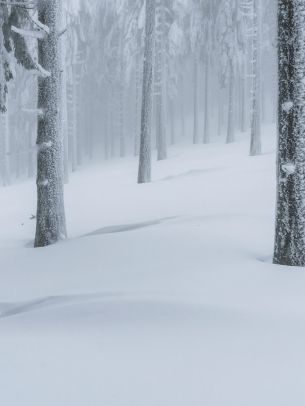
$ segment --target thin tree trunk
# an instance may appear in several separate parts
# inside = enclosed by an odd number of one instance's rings
[[[259,0],[253,0],[253,22],[252,45],[252,108],[251,115],[252,113],[251,128],[251,134],[250,155],[252,156],[261,155],[261,76],[260,71],[261,67],[260,62],[260,7]]]
[[[1,117],[1,125],[0,146],[0,172],[2,180],[2,185],[5,186],[9,185],[10,181],[9,171],[8,158],[8,131],[9,133],[8,124],[8,111],[0,113]]]
[[[152,113],[153,91],[153,61],[155,32],[155,13],[156,7],[155,0],[146,0],[146,17],[145,40],[143,75],[142,105],[141,120],[140,154],[139,160],[138,183],[146,183],[151,181],[151,133]]]
[[[207,56],[207,59],[205,63],[205,86],[204,93],[205,97],[204,106],[204,130],[203,143],[206,144],[210,142],[210,132],[209,134],[210,128],[210,116],[209,118],[210,110],[209,105],[210,101],[210,97],[209,92],[210,88],[209,84],[210,76],[210,72],[209,59]]]
[[[195,144],[199,143],[198,121],[199,111],[198,112],[199,107],[198,98],[198,60],[197,56],[195,56],[194,61],[194,76],[193,80],[194,88],[193,94],[194,100],[194,106],[193,127],[193,143]]]
[[[227,143],[231,143],[234,142],[234,105],[233,101],[234,83],[234,78],[233,63],[231,60],[229,64],[230,69],[229,76],[229,88],[228,109],[228,113],[227,134]]]
[[[165,43],[164,45],[165,37],[165,23],[164,8],[165,6],[162,0],[158,0],[157,15],[156,42],[156,72],[155,77],[156,99],[156,120],[157,154],[157,160],[163,160],[167,158],[167,149],[166,130],[165,91]]]

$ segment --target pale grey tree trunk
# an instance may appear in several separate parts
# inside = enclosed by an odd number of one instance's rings
[[[171,145],[174,145],[176,141],[175,127],[174,110],[174,101],[171,97],[171,99],[169,99],[169,109],[170,127]]]
[[[141,67],[142,56],[141,47],[141,35],[139,31],[137,34],[137,51],[135,65],[135,119],[135,123],[134,146],[134,152],[135,156],[139,156],[140,143],[140,139],[141,105],[141,84],[142,80]]]
[[[39,2],[38,15],[39,20],[44,24],[49,27],[50,32],[38,43],[38,57],[40,65],[49,73],[49,76],[39,77],[38,90],[38,108],[42,113],[38,119],[38,128],[37,145],[38,149],[37,176],[37,219],[36,228],[35,247],[42,247],[55,243],[60,240],[66,238],[66,228],[64,204],[63,177],[62,167],[63,157],[63,144],[61,136],[61,113],[60,109],[61,105],[61,56],[59,32],[62,27],[58,27],[61,20],[62,5],[61,0],[43,0]]]
[[[260,45],[260,0],[252,0],[253,13],[252,52],[252,62],[251,60],[252,68],[252,85],[251,94],[252,98],[251,115],[251,132],[250,155],[252,156],[261,155],[261,75],[260,70],[261,72]]]
[[[184,138],[185,136],[185,107],[184,102],[185,104],[184,96],[185,98],[184,85],[184,78],[182,73],[180,76],[180,116],[181,124],[180,122],[181,128],[181,137]]]
[[[194,104],[193,111],[194,109],[193,116],[193,143],[195,144],[199,143],[199,136],[198,125],[199,113],[198,92],[198,60],[197,56],[195,56],[194,61],[194,72],[193,83],[194,87],[193,92]]]
[[[246,61],[246,57],[243,57],[242,66],[241,65],[241,70],[240,87],[241,85],[240,94],[240,110],[241,108],[240,115],[240,129],[243,133],[247,131],[247,119],[246,98],[246,93],[247,83],[246,76],[247,78]]]
[[[210,86],[209,82],[210,80],[210,63],[208,55],[205,62],[205,74],[204,105],[204,130],[203,143],[206,144],[210,142]]]
[[[233,62],[232,59],[229,63],[229,85],[228,106],[228,113],[227,134],[227,138],[226,143],[230,143],[234,142],[234,101],[233,97],[234,89],[234,73]]]
[[[0,113],[0,118],[1,120],[0,124],[1,128],[0,139],[0,173],[2,181],[2,185],[5,186],[9,185],[10,181],[10,176],[8,158],[8,138],[9,134],[8,119],[8,112],[6,111]]]
[[[279,87],[278,122],[279,134],[277,160],[277,197],[274,263],[292,266],[305,266],[305,83],[304,79],[305,65],[305,0],[278,0],[278,43]]]
[[[151,137],[152,115],[153,89],[153,73],[154,69],[153,64],[154,47],[155,37],[155,15],[156,5],[155,0],[146,0],[146,17],[145,40],[143,78],[141,125],[140,150],[139,160],[138,183],[146,183],[151,181]]]
[[[165,102],[166,98],[165,93],[165,44],[165,13],[164,9],[165,5],[162,0],[157,0],[157,5],[156,12],[157,10],[156,33],[156,62],[155,79],[156,101],[156,126],[157,154],[158,160],[163,160],[167,158],[166,116],[166,109]]]

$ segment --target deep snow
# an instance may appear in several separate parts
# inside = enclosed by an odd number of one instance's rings
[[[34,250],[31,246],[35,223],[30,217],[35,211],[35,182],[27,182],[0,190],[0,257],[1,261],[0,308],[0,405],[11,406],[296,406],[305,406],[305,270],[271,265],[273,244],[275,193],[274,129],[270,127],[265,131],[263,156],[248,157],[249,140],[230,145],[216,144],[172,147],[168,161],[154,163],[152,184],[136,185],[137,161],[131,157],[85,168],[72,176],[71,182],[66,188],[66,206],[70,239],[49,248]]]

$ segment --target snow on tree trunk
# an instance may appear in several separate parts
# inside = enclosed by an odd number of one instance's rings
[[[199,142],[198,122],[199,110],[198,112],[199,107],[198,98],[198,59],[195,55],[194,62],[194,74],[193,83],[194,87],[193,94],[194,99],[193,126],[193,143],[196,144]]]
[[[234,73],[233,62],[232,59],[229,63],[229,86],[228,107],[228,113],[227,134],[227,138],[226,143],[230,143],[234,142],[234,105],[233,101],[234,83]]]
[[[261,76],[260,72],[261,68],[260,49],[260,0],[253,0],[252,8],[253,6],[253,22],[252,26],[253,31],[252,36],[252,62],[251,60],[252,68],[252,88],[251,92],[252,100],[251,112],[252,116],[251,121],[251,134],[250,155],[255,156],[261,154]]]
[[[305,0],[278,0],[278,41],[279,85],[278,128],[279,134],[277,164],[277,200],[274,263],[292,266],[305,266],[305,78]]]
[[[67,78],[66,55],[66,46],[64,41],[61,41],[61,55],[60,60],[62,64],[61,69],[62,96],[61,97],[62,124],[61,126],[62,136],[64,148],[63,166],[64,178],[64,182],[67,183],[69,182],[69,150],[68,127],[68,117],[67,94]],[[61,23],[64,28],[67,23],[66,18],[63,18]]]
[[[158,160],[163,160],[167,158],[166,126],[165,95],[165,37],[165,5],[161,0],[157,0],[158,4],[156,9],[157,13],[156,34],[156,63],[155,80],[156,102],[156,129]]]
[[[145,40],[144,58],[142,100],[141,125],[140,150],[139,161],[138,183],[146,183],[151,181],[151,133],[152,113],[153,91],[153,60],[155,36],[155,13],[156,7],[155,0],[146,0],[146,17]]]
[[[63,173],[62,169],[63,159],[63,141],[61,137],[61,69],[60,30],[59,23],[61,20],[61,9],[62,5],[61,0],[43,0],[39,2],[38,15],[40,22],[49,27],[50,31],[43,39],[39,40],[38,47],[38,58],[40,64],[49,74],[39,78],[38,89],[38,109],[43,112],[38,119],[38,128],[37,145],[38,149],[37,176],[37,215],[35,247],[43,247],[57,242],[57,241],[66,237],[66,230],[64,204],[63,179]]]

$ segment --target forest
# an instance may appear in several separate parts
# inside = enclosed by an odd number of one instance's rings
[[[6,406],[258,406],[304,406],[305,340],[305,48],[305,0],[0,0],[0,337],[0,398]]]

